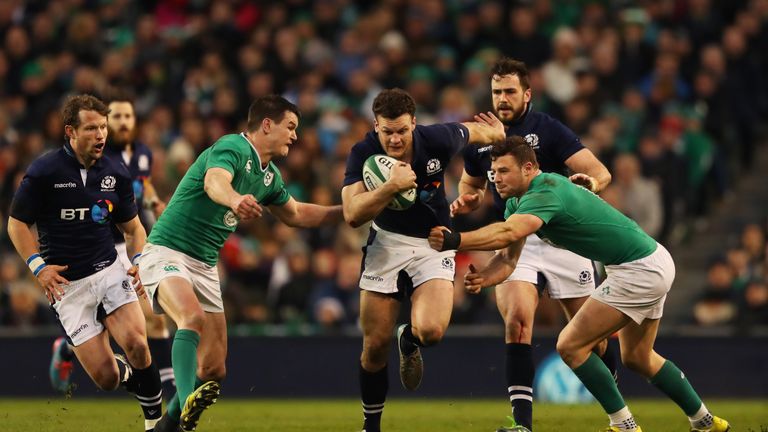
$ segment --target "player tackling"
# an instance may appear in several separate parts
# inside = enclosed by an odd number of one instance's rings
[[[585,188],[574,184],[562,175],[541,172],[534,152],[520,136],[514,136],[493,145],[491,152],[494,183],[501,197],[507,199],[506,220],[467,233],[453,233],[443,226],[431,229],[429,243],[435,250],[497,250],[506,248],[480,270],[473,269],[465,276],[466,288],[472,293],[501,282],[514,270],[526,237],[534,233],[544,240],[588,258],[605,263],[608,277],[594,292],[559,335],[557,349],[563,359],[600,403],[610,418],[608,432],[641,432],[640,428],[627,407],[609,370],[592,350],[597,343],[618,330],[623,364],[646,378],[676,403],[688,417],[693,432],[724,432],[730,429],[728,422],[712,415],[678,367],[655,352],[653,348],[665,300],[675,275],[674,263],[668,251],[640,229],[638,225]]]

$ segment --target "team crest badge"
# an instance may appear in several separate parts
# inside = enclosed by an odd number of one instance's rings
[[[109,175],[104,177],[103,177],[101,181],[101,186],[102,192],[107,191],[113,191],[115,187],[116,183],[116,180],[114,176]]]
[[[590,271],[584,270],[579,273],[579,284],[584,285],[592,282],[592,274]]]
[[[444,257],[441,262],[441,266],[445,269],[453,269],[454,267],[454,260],[448,257]]]
[[[533,150],[539,149],[539,138],[537,134],[532,133],[525,136],[524,138],[526,142]]]
[[[274,179],[274,175],[272,172],[266,171],[264,177],[264,184],[265,186],[269,186],[272,182]]]
[[[439,160],[440,159],[433,158],[428,161],[426,167],[426,172],[429,176],[430,175],[434,174],[442,170],[441,164]]]
[[[237,226],[238,220],[235,214],[230,210],[225,213],[225,214],[223,218],[223,222],[226,226],[231,227]]]
[[[252,169],[252,160],[250,159],[249,158],[246,164],[245,169],[247,173],[250,173]]]

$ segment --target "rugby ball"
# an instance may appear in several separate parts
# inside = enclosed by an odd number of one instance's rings
[[[364,184],[367,190],[371,191],[380,187],[389,179],[391,168],[400,161],[387,155],[376,154],[371,156],[364,162],[362,174]],[[416,189],[414,188],[397,193],[387,207],[394,210],[404,210],[412,206],[416,200]]]

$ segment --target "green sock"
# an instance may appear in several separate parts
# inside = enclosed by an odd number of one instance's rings
[[[626,406],[610,371],[598,356],[591,352],[586,361],[581,365],[573,370],[577,376],[591,393],[599,402],[608,415],[620,410]]]
[[[177,404],[180,413],[189,394],[193,392],[195,388],[196,371],[197,367],[197,348],[199,343],[200,337],[198,333],[194,331],[186,329],[178,329],[175,335],[172,347],[172,363],[174,375],[176,383],[177,392],[176,396],[178,400]]]
[[[180,419],[181,409],[181,405],[179,404],[179,400],[178,393],[174,393],[173,397],[168,401],[167,406],[167,415],[174,419]],[[204,383],[200,378],[196,376],[195,379],[195,385],[194,389],[198,389],[197,388]]]
[[[696,413],[702,405],[702,401],[687,379],[682,371],[672,362],[667,360],[657,374],[648,381],[658,388],[677,404],[683,410],[688,417]]]

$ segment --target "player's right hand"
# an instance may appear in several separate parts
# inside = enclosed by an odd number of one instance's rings
[[[247,194],[240,196],[234,200],[231,206],[232,210],[240,220],[247,220],[262,216],[263,209],[261,208],[256,199],[252,194]]]
[[[478,207],[480,203],[480,199],[479,194],[475,193],[468,193],[460,196],[450,204],[450,216],[454,217],[455,215],[466,214],[470,213]]]
[[[471,294],[479,294],[483,286],[484,279],[483,277],[473,264],[469,264],[469,271],[465,274],[464,279],[464,285],[467,292]]]
[[[54,300],[60,301],[65,292],[62,285],[68,285],[70,282],[59,274],[67,270],[68,266],[52,265],[52,264],[47,265],[38,273],[37,278],[44,291],[49,302],[52,304]]]
[[[417,177],[410,165],[403,162],[398,162],[391,168],[390,175],[388,182],[390,182],[396,186],[398,192],[412,189],[417,187],[416,180]]]

